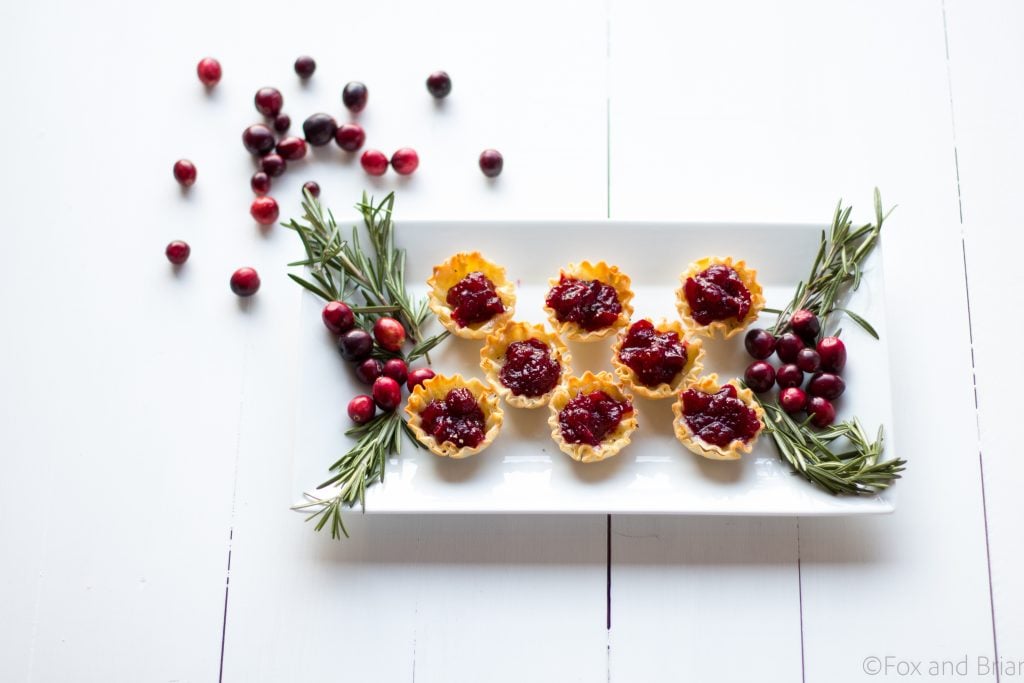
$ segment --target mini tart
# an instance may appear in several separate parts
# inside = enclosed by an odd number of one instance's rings
[[[503,413],[498,395],[491,386],[475,378],[466,379],[457,374],[452,376],[438,375],[416,386],[406,402],[405,411],[409,417],[408,425],[418,441],[438,456],[460,459],[475,455],[491,444],[497,436],[503,423]],[[421,412],[434,400],[444,400],[450,390],[462,387],[466,388],[472,393],[484,415],[486,428],[484,440],[475,447],[460,447],[449,441],[438,443],[434,436],[425,432],[422,426]]]
[[[548,422],[551,428],[551,435],[560,450],[579,462],[588,463],[598,462],[612,457],[630,442],[630,435],[638,427],[637,410],[634,405],[632,412],[622,418],[614,430],[605,436],[601,443],[595,446],[567,442],[562,436],[559,414],[569,401],[581,393],[591,393],[597,391],[603,391],[616,401],[632,401],[632,397],[614,382],[614,376],[607,372],[592,373],[588,370],[580,377],[568,377],[555,391],[549,404],[550,414]]]
[[[571,263],[560,271],[559,276],[549,280],[550,289],[560,284],[561,276],[584,281],[596,280],[609,285],[615,289],[621,309],[617,320],[607,327],[591,331],[585,329],[575,322],[561,322],[553,309],[545,304],[544,308],[554,329],[568,340],[580,342],[592,342],[605,338],[628,325],[634,309],[631,303],[634,295],[631,289],[631,279],[615,266],[610,266],[602,260],[592,265],[588,260],[577,264]]]
[[[681,285],[677,292],[677,309],[685,326],[695,333],[701,334],[711,338],[721,334],[723,339],[728,339],[738,334],[757,319],[766,302],[762,288],[756,280],[757,271],[747,267],[743,260],[735,261],[730,257],[705,257],[691,264],[686,272],[680,276]],[[708,269],[711,265],[724,265],[734,270],[751,296],[750,308],[743,320],[731,319],[714,321],[703,326],[693,319],[689,302],[685,294],[685,286],[688,279],[697,275]]]
[[[676,438],[693,453],[714,460],[737,460],[745,453],[751,452],[765,425],[765,413],[749,388],[744,388],[734,380],[728,381],[736,390],[738,399],[755,412],[761,425],[757,433],[747,442],[737,439],[732,440],[726,448],[708,443],[692,432],[683,415],[683,392],[692,389],[711,394],[716,393],[722,388],[716,374],[711,374],[689,384],[681,391],[672,407],[674,418],[673,424]]]
[[[456,336],[471,339],[483,339],[490,333],[502,327],[513,315],[516,298],[513,283],[508,281],[504,268],[487,260],[478,252],[461,252],[455,254],[444,263],[434,267],[433,273],[427,281],[428,289],[428,304],[443,326]],[[504,312],[496,315],[484,322],[470,324],[464,327],[459,325],[452,316],[452,310],[447,301],[448,291],[472,272],[481,272],[494,284],[496,292],[505,308]]]
[[[531,409],[542,407],[548,404],[558,386],[541,396],[533,397],[515,394],[501,382],[500,373],[505,361],[506,351],[513,342],[524,341],[534,338],[548,345],[552,358],[561,365],[560,382],[571,373],[571,355],[567,347],[560,337],[550,331],[543,325],[533,325],[522,322],[510,322],[501,329],[489,335],[480,353],[481,359],[480,364],[486,375],[506,403],[513,407]]]
[[[702,342],[698,337],[686,338],[685,330],[679,321],[662,319],[654,323],[655,330],[659,332],[676,332],[681,342],[685,344],[687,355],[687,362],[671,383],[662,383],[654,387],[643,384],[633,369],[620,360],[619,353],[632,324],[622,329],[612,350],[612,363],[620,382],[635,394],[645,398],[657,400],[671,397],[679,391],[683,385],[695,380],[703,370],[703,358],[705,353]]]

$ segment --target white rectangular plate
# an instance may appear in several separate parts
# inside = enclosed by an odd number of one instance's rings
[[[553,444],[547,422],[548,410],[521,410],[505,406],[505,423],[496,441],[483,453],[465,460],[448,460],[408,444],[388,462],[385,480],[368,491],[366,511],[378,513],[654,513],[740,515],[846,515],[890,513],[895,507],[892,493],[860,498],[830,496],[792,473],[778,458],[770,438],[760,438],[752,454],[733,462],[710,461],[690,453],[673,437],[671,402],[636,399],[639,426],[629,446],[609,461],[586,465],[574,462]],[[675,291],[689,263],[707,255],[734,256],[756,269],[770,307],[783,308],[811,267],[822,226],[788,225],[655,223],[616,221],[564,222],[471,222],[401,221],[397,227],[397,241],[410,252],[407,278],[410,289],[422,294],[432,267],[459,251],[478,251],[505,268],[517,287],[516,319],[544,323],[542,307],[549,280],[568,262],[604,260],[619,267],[633,279],[635,317],[676,317]],[[352,444],[341,432],[350,424],[344,410],[350,397],[366,391],[340,356],[319,320],[321,301],[305,294],[299,333],[294,451],[296,500],[328,477],[327,467]],[[873,323],[882,338],[878,342],[846,318],[841,323],[850,358],[844,374],[848,388],[837,404],[840,418],[856,414],[871,432],[884,423],[888,443],[893,443],[881,257],[877,253],[867,262],[861,286],[849,305]],[[484,378],[478,362],[482,342],[452,338],[430,355],[436,372]],[[717,372],[722,379],[740,376],[749,361],[740,335],[732,339],[706,341],[705,372]],[[610,370],[611,339],[592,344],[571,343],[573,372]],[[766,326],[775,317],[766,314],[761,322]],[[331,489],[313,492],[323,498]]]

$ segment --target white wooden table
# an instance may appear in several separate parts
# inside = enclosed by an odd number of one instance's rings
[[[1021,190],[1024,185],[1024,5],[997,1],[692,2],[312,3],[77,3],[42,1],[0,6],[5,162],[0,166],[5,212],[0,274],[0,681],[707,681],[1016,680],[1024,653],[1024,552],[1019,389],[1020,292]],[[363,188],[398,191],[401,218],[609,217],[695,220],[824,221],[840,196],[869,218],[872,187],[897,204],[885,244],[897,451],[911,460],[894,516],[866,519],[751,519],[647,517],[348,517],[352,539],[338,543],[305,527],[291,511],[290,412],[300,294],[281,266],[295,255],[294,239],[278,227],[261,236],[247,216],[250,164],[237,138],[256,117],[250,97],[263,84],[281,87],[295,128],[313,110],[341,113],[339,87],[354,78],[370,86],[370,105],[362,118],[383,150],[413,144],[423,159],[414,178],[370,181],[359,169],[315,155],[275,185],[284,216],[296,212],[301,182],[317,178],[328,203],[343,211]],[[247,263],[262,270],[264,288],[244,311],[225,287],[231,270]],[[426,74],[439,67],[453,74],[454,92],[439,113],[422,88]],[[194,64],[207,53],[222,60],[225,78],[210,97],[196,82]],[[483,182],[474,158],[486,146],[504,151],[506,170],[498,183]],[[191,241],[194,256],[175,277],[160,252],[172,237]],[[183,197],[169,174],[179,156],[197,162],[200,181]],[[290,64],[307,52],[320,64],[309,87],[300,87]],[[931,660],[964,660],[964,674],[928,675]],[[1004,659],[999,678],[977,659]]]

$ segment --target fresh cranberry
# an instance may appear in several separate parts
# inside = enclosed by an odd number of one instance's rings
[[[184,187],[189,187],[194,184],[197,176],[197,172],[196,168],[192,162],[185,159],[176,161],[173,167],[173,174],[178,183]]]
[[[406,362],[400,358],[390,358],[383,365],[382,374],[393,379],[401,385],[406,383],[408,376],[408,370]]]
[[[634,411],[630,401],[618,401],[601,390],[589,393],[581,393],[567,402],[558,415],[559,424],[562,438],[569,443],[586,444],[593,446],[599,445],[606,435],[614,431],[624,417]]]
[[[836,416],[836,412],[834,406],[829,400],[819,396],[812,396],[807,403],[807,411],[811,416],[811,421],[813,425],[819,428],[824,428],[834,423]]]
[[[799,351],[805,347],[804,342],[795,334],[787,332],[781,335],[776,342],[776,352],[780,360],[786,363],[795,363]]]
[[[406,331],[399,321],[390,317],[381,317],[375,321],[373,328],[373,334],[378,344],[383,348],[389,351],[396,352],[400,350],[406,339]]]
[[[419,160],[417,152],[411,148],[406,147],[398,150],[391,156],[391,165],[399,175],[410,175],[418,168]]]
[[[354,313],[348,305],[340,301],[331,301],[326,304],[322,311],[322,320],[329,331],[334,334],[339,335],[349,331],[355,326],[355,320]]]
[[[407,382],[408,389],[411,391],[417,386],[428,380],[433,378],[436,374],[429,368],[418,368],[410,371],[409,370]]]
[[[364,129],[359,124],[351,123],[346,123],[338,127],[335,136],[335,143],[342,149],[349,152],[354,152],[360,149],[364,143],[366,137]]]
[[[383,364],[379,359],[369,358],[356,365],[355,374],[358,379],[365,384],[372,385],[383,373]]]
[[[718,392],[711,394],[694,389],[690,389],[682,393],[683,416],[689,429],[704,442],[724,448],[737,439],[747,444],[760,431],[762,425],[756,412],[739,399],[735,387],[727,383]]]
[[[446,97],[450,94],[452,87],[452,83],[448,74],[444,71],[437,71],[430,74],[426,81],[426,86],[431,95],[438,99],[442,99]]]
[[[776,341],[775,337],[768,331],[760,328],[755,328],[746,333],[744,341],[745,347],[749,355],[754,358],[760,360],[767,359],[775,351]]]
[[[845,383],[839,375],[831,373],[818,373],[812,377],[808,385],[808,390],[811,395],[821,397],[830,400],[834,400],[840,397],[845,391]]]
[[[842,371],[846,365],[847,355],[845,345],[838,337],[830,336],[822,339],[817,346],[817,350],[821,357],[821,365],[824,370],[837,373]]]
[[[805,347],[798,352],[796,360],[796,365],[803,371],[807,373],[813,373],[818,371],[821,366],[821,358],[818,352],[814,349],[809,347]]]
[[[606,328],[615,323],[621,313],[621,307],[615,287],[597,280],[582,280],[568,277],[563,274],[560,278],[559,284],[551,288],[546,298],[546,305],[554,311],[559,322],[574,322],[584,329],[590,331]]]
[[[772,365],[763,360],[761,361],[755,361],[748,366],[744,374],[744,380],[748,387],[756,393],[763,393],[771,389],[774,384],[776,377],[775,370]]]
[[[376,406],[372,397],[364,394],[365,395],[358,395],[349,402],[347,410],[349,416],[352,421],[358,424],[364,424],[369,421],[375,416],[376,410]]]
[[[263,196],[269,192],[271,185],[271,181],[269,175],[262,171],[258,171],[251,176],[250,186],[254,193],[259,196]]]
[[[164,251],[167,258],[172,264],[179,265],[183,264],[188,260],[190,253],[190,246],[184,241],[176,240],[169,243]]]
[[[342,99],[343,103],[346,108],[355,113],[361,112],[366,106],[368,99],[368,91],[365,85],[360,82],[350,82],[343,88]]]
[[[279,113],[283,105],[283,96],[276,88],[264,87],[257,91],[254,98],[255,108],[262,114],[269,117],[274,117]]]
[[[486,177],[493,178],[501,174],[503,167],[503,157],[501,153],[494,149],[486,149],[479,155],[479,166],[482,172]]]
[[[804,409],[807,402],[807,396],[805,392],[798,387],[789,387],[782,390],[779,395],[779,402],[783,410],[789,414],[794,414]]]
[[[314,74],[316,67],[316,62],[312,57],[305,55],[296,58],[294,65],[294,70],[299,77],[303,79],[308,79]]]
[[[334,118],[327,114],[323,113],[317,113],[308,117],[303,123],[303,130],[306,141],[315,146],[322,146],[327,144],[333,139],[337,129],[337,124]]]
[[[280,154],[270,153],[260,159],[260,169],[268,175],[272,177],[279,177],[286,171],[287,164],[284,158]]]
[[[389,377],[380,376],[373,382],[372,393],[375,402],[382,410],[389,411],[393,410],[398,407],[402,399],[401,388],[398,382]]]
[[[659,332],[649,320],[644,319],[638,321],[631,326],[622,342],[618,355],[619,360],[635,372],[641,384],[648,387],[656,387],[662,384],[670,384],[684,368],[688,359],[686,347],[675,331]]]
[[[777,383],[780,388],[797,387],[801,385],[803,381],[803,373],[797,365],[793,364],[784,364],[776,371],[776,379]]]
[[[523,341],[513,341],[505,350],[504,361],[499,373],[499,381],[516,396],[539,397],[554,389],[561,377],[561,365],[552,357],[551,350],[547,344],[535,338],[531,338]]]
[[[794,332],[804,340],[810,342],[816,338],[820,331],[820,322],[818,318],[812,311],[805,309],[797,309],[792,315],[790,319],[790,324]]]
[[[268,126],[261,124],[254,124],[245,129],[242,138],[244,146],[250,153],[261,156],[266,154],[273,150],[275,142],[273,133]]]
[[[299,160],[306,156],[307,150],[306,142],[301,138],[293,136],[289,136],[284,138],[278,142],[276,149],[277,153],[286,160],[291,161]]]
[[[751,305],[751,295],[734,268],[721,264],[715,264],[693,277],[687,278],[684,287],[684,292],[694,320],[700,325],[707,325],[714,321],[720,321],[732,318],[741,321],[747,316]]]
[[[383,176],[388,167],[388,159],[383,153],[378,150],[371,149],[365,151],[361,157],[360,162],[365,172],[373,176]]]
[[[369,357],[372,352],[373,346],[373,340],[371,335],[362,329],[355,328],[348,331],[339,336],[337,343],[342,356],[345,360],[353,362],[361,361]]]
[[[274,118],[273,125],[274,130],[279,133],[285,133],[290,128],[291,120],[289,115],[281,113]]]
[[[260,279],[256,270],[250,267],[243,267],[236,270],[231,277],[230,282],[230,287],[235,294],[240,297],[248,297],[253,295],[259,290],[260,284]]]
[[[461,328],[472,324],[485,322],[500,314],[504,313],[505,307],[501,299],[498,295],[494,283],[480,271],[471,272],[447,291],[446,302],[452,310],[452,317]]]
[[[215,58],[206,57],[199,61],[197,68],[197,73],[200,81],[206,86],[211,87],[215,85],[220,81],[222,74],[222,69],[220,64]]]
[[[259,196],[254,199],[250,208],[250,214],[256,222],[262,225],[270,225],[274,223],[279,216],[279,208],[276,200],[268,196]]]
[[[475,448],[485,439],[486,419],[473,394],[467,389],[462,387],[450,390],[444,400],[432,400],[420,414],[423,428],[427,433],[432,435],[438,443],[450,442],[457,446]]]
[[[303,189],[311,195],[312,197],[316,198],[320,197],[321,189],[319,185],[316,181],[308,181],[303,184]]]

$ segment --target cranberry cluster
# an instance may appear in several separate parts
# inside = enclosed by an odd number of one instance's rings
[[[820,428],[827,427],[835,421],[836,413],[833,402],[845,392],[845,384],[840,374],[846,363],[847,355],[844,343],[838,337],[830,336],[817,340],[821,330],[820,321],[814,313],[804,308],[794,312],[790,319],[790,330],[777,337],[761,328],[749,330],[745,338],[745,346],[749,354],[756,359],[745,371],[744,380],[748,387],[756,393],[765,393],[777,384],[780,390],[779,403],[787,413],[794,414],[805,411],[809,414],[813,425]],[[766,361],[774,352],[782,363],[777,369]],[[810,377],[804,389],[805,374]]]

